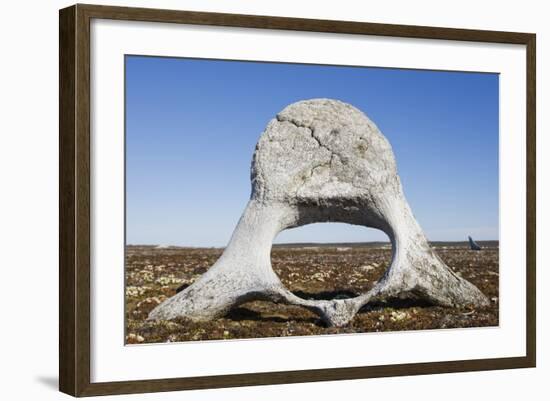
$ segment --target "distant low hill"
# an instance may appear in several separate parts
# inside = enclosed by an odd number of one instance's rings
[[[347,247],[351,248],[356,247],[370,247],[374,248],[386,246],[390,246],[392,244],[388,241],[375,241],[371,242],[353,242],[331,243],[289,243],[273,244],[273,248],[284,247]],[[469,247],[469,241],[431,241],[430,246],[440,247],[444,246]],[[481,247],[499,247],[499,240],[482,240],[480,241],[476,241]]]
[[[310,247],[345,248],[366,247],[375,248],[392,246],[389,241],[375,241],[371,242],[349,242],[327,243],[318,243],[314,242],[302,243],[277,243],[273,244],[273,248],[297,248]],[[209,247],[173,246],[163,245],[163,246],[147,244],[127,244],[128,247],[142,247],[162,249],[182,249],[217,248],[221,249],[225,247]],[[435,247],[469,247],[468,241],[431,241],[430,244]],[[499,246],[499,240],[478,240],[477,243],[482,247],[494,248]]]

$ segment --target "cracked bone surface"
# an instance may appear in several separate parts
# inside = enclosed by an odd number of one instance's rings
[[[193,284],[150,311],[149,319],[169,319],[181,317],[197,320],[210,320],[224,315],[233,307],[250,300],[265,300],[302,306],[318,314],[328,325],[341,326],[348,324],[362,306],[375,299],[408,296],[445,306],[479,306],[488,304],[486,297],[473,285],[455,274],[431,249],[404,196],[391,146],[372,121],[356,108],[343,102],[327,99],[313,99],[290,104],[269,122],[256,147],[252,163],[252,195],[226,248],[216,263]],[[317,222],[341,222],[380,229],[388,235],[392,244],[392,261],[383,276],[371,290],[354,298],[327,300],[304,300],[286,289],[272,269],[270,255],[273,240],[281,230]]]

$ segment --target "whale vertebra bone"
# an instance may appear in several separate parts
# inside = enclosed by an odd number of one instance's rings
[[[251,300],[265,300],[302,306],[318,314],[328,325],[345,326],[363,306],[373,299],[408,296],[422,299],[434,304],[446,306],[488,305],[487,298],[472,284],[455,274],[431,249],[404,196],[391,146],[375,125],[361,111],[346,103],[328,99],[312,99],[291,104],[269,122],[256,147],[252,163],[252,194],[227,247],[216,263],[193,284],[150,311],[149,319],[168,319],[183,317],[194,320],[210,320],[224,315],[233,307]],[[272,269],[270,255],[273,240],[281,230],[318,222],[341,222],[380,229],[388,235],[392,245],[392,261],[383,276],[371,290],[354,298],[327,300],[308,300],[300,298],[286,289]]]

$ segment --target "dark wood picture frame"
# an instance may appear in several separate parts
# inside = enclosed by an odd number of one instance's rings
[[[535,146],[536,89],[536,38],[536,34],[427,27],[245,15],[86,5],[79,4],[60,10],[59,18],[59,86],[60,165],[59,176],[59,222],[60,226],[59,247],[60,256],[59,317],[59,391],[75,396],[85,396],[258,385],[336,380],[533,367],[536,363],[536,281],[535,270],[536,238],[536,154]],[[383,36],[517,44],[526,45],[527,97],[527,117],[526,121],[527,147],[526,286],[526,356],[517,357],[373,366],[194,377],[95,383],[90,383],[90,132],[90,22],[93,18],[235,27],[254,28]]]

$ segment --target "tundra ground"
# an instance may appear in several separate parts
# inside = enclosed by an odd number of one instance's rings
[[[209,322],[194,322],[184,319],[150,322],[146,321],[149,312],[162,301],[175,294],[177,289],[190,285],[214,263],[224,250],[219,248],[198,248],[139,246],[126,246],[126,344],[188,341],[193,340],[216,340],[370,332],[498,326],[499,306],[499,254],[498,241],[480,242],[484,249],[480,251],[471,251],[466,243],[436,243],[432,245],[441,258],[458,274],[478,287],[491,301],[489,306],[475,309],[465,308],[447,308],[430,305],[419,301],[394,299],[368,305],[362,309],[348,326],[339,328],[326,327],[316,315],[301,307],[275,304],[262,301],[249,302],[234,309],[225,317]],[[272,266],[287,289],[304,298],[327,299],[351,297],[369,290],[383,274],[391,259],[390,244],[378,243],[359,244],[305,244],[274,246],[272,250]]]

